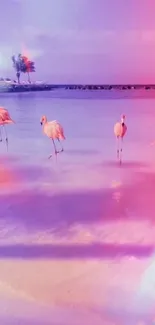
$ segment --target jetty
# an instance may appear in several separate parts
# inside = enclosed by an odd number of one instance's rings
[[[104,90],[102,91],[109,90],[123,90],[155,90],[155,84],[116,84],[103,84],[105,85],[97,84],[99,85],[88,84],[82,85],[84,84],[50,84],[42,82],[22,83],[19,84],[15,81],[11,81],[11,79],[7,78],[6,79],[0,80],[0,93],[7,92],[11,93],[39,91],[49,91],[62,89],[67,90],[78,90],[87,91],[87,90],[91,91]]]

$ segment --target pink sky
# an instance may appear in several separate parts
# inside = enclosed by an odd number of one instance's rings
[[[57,83],[155,83],[155,0],[149,0],[52,0],[1,0],[0,27],[3,32],[0,36],[0,43],[1,47],[0,56],[0,65],[1,75],[13,76],[12,64],[10,58],[13,52],[18,53],[24,49],[36,63],[37,72],[33,77]]]

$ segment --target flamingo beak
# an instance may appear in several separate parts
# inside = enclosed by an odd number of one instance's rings
[[[44,123],[40,122],[41,125]]]

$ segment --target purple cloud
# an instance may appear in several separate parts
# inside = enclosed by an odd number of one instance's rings
[[[34,0],[1,0],[0,27],[3,32],[0,36],[0,69],[2,75],[6,74],[10,76],[15,76],[10,58],[13,52],[16,53],[23,51],[36,61],[37,73],[32,77],[59,83],[71,82],[78,83],[99,83],[154,82],[155,68],[155,22],[153,14],[155,10],[155,3],[151,0],[140,2],[132,0],[126,2],[123,0],[56,0],[46,0],[42,1]]]

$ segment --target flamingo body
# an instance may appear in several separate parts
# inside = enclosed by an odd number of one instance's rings
[[[65,151],[64,150],[62,146],[61,141],[61,140],[65,140],[65,137],[63,128],[59,122],[55,120],[51,121],[47,121],[47,120],[46,116],[42,116],[41,121],[40,121],[42,126],[43,124],[43,133],[48,137],[51,139],[52,139],[55,151],[55,155],[57,155],[57,153]],[[55,140],[56,140],[60,143],[61,147],[61,151],[59,151],[56,149]],[[51,155],[48,157],[50,158],[53,156]]]
[[[124,124],[126,123],[118,122],[114,125],[114,132],[115,136],[119,138],[119,137],[122,138],[123,138],[126,133],[127,129],[127,126]]]
[[[55,119],[54,121],[47,122],[43,124],[43,130],[44,134],[48,136],[50,138],[54,139],[65,140],[64,131],[62,127],[59,122],[58,123]]]
[[[121,121],[116,123],[114,126],[114,133],[116,137],[117,141],[117,157],[119,160],[121,165],[122,159],[122,153],[123,149],[122,147],[123,143],[123,139],[127,131],[127,127],[125,123],[124,124],[125,119],[125,115],[122,115],[121,117]],[[121,140],[121,144],[120,142]]]
[[[0,107],[0,128],[1,126],[0,131],[0,142],[2,142],[2,134],[1,130],[2,126],[3,126],[5,133],[6,139],[6,143],[7,149],[8,151],[8,139],[7,132],[5,126],[6,125],[10,124],[15,123],[11,118],[9,114],[8,110],[3,107]]]
[[[11,119],[11,118],[8,111],[4,108],[2,107],[0,107],[0,125],[11,124],[15,122]]]

